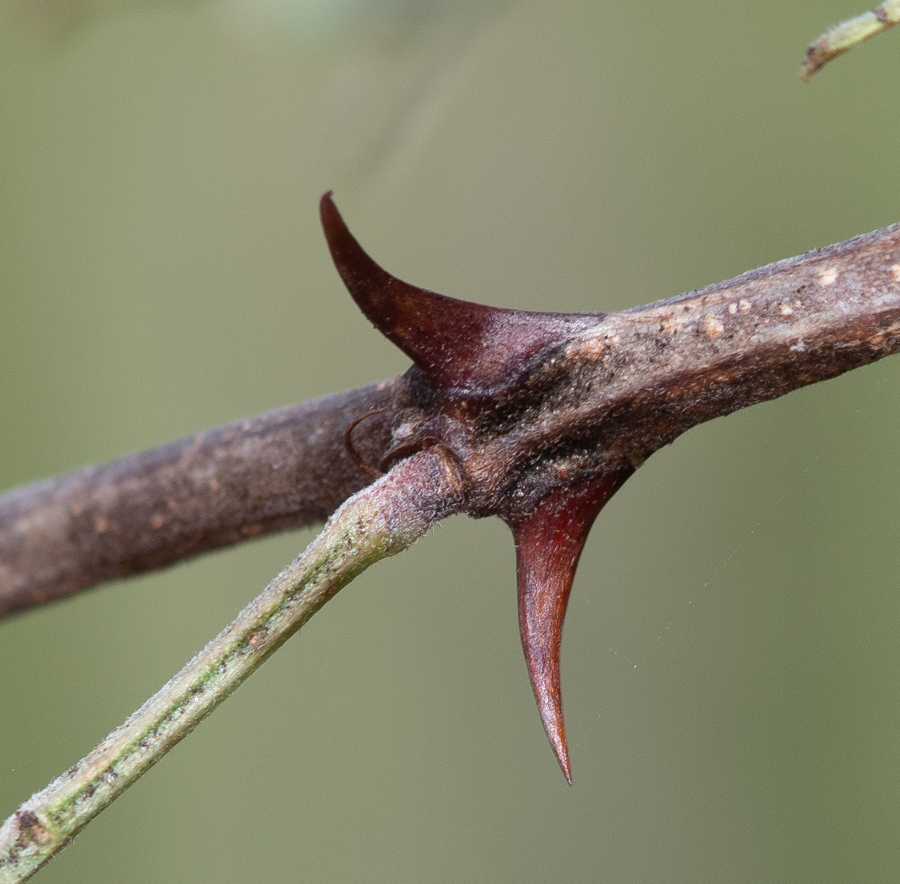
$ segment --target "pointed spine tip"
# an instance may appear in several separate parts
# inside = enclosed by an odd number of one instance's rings
[[[320,216],[323,226],[327,226],[329,222],[334,216],[339,214],[333,200],[333,190],[328,190],[321,196],[319,204]]]
[[[562,714],[561,706],[559,712],[559,728],[549,723],[542,717],[546,733],[561,770],[569,786],[573,785],[570,760]]]

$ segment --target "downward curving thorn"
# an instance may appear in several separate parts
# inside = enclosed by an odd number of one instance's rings
[[[530,680],[545,731],[561,768],[570,786],[572,780],[562,707],[560,675],[560,652],[563,623],[576,568],[591,526],[602,507],[629,476],[629,472],[598,479],[581,487],[560,489],[544,499],[530,516],[518,521],[507,520],[513,532],[517,556],[518,599],[520,632]]]

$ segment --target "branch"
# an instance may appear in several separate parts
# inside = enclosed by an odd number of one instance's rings
[[[496,496],[511,485],[509,456],[538,460],[542,449],[566,450],[582,470],[630,467],[695,424],[880,359],[897,351],[900,314],[900,226],[893,226],[751,272],[703,290],[622,313],[587,317],[579,335],[560,335],[540,377],[546,399],[540,420],[526,414],[535,407],[521,390],[502,404],[479,444],[494,460],[480,472],[485,483],[473,502],[472,515],[489,514]],[[414,368],[401,378],[252,418],[103,465],[16,489],[0,496],[0,615],[43,603],[109,579],[142,573],[206,551],[268,533],[321,521],[373,477],[349,453],[344,436],[354,420],[383,407],[353,428],[351,444],[361,462],[377,466],[414,428],[435,420],[440,409],[432,389]],[[544,479],[554,470],[572,471],[557,457],[543,459]],[[515,445],[508,428],[516,424]],[[518,477],[527,486],[537,480]]]
[[[462,506],[459,476],[455,466],[440,449],[431,449],[399,464],[391,473],[343,504],[316,540],[255,599],[244,611],[151,699],[80,762],[26,802],[0,828],[0,884],[25,881],[76,836],[100,812],[168,752],[348,582],[374,562],[404,550],[427,531],[432,524]]]
[[[343,441],[349,423],[371,410],[381,409],[353,431],[352,444],[361,459],[376,462],[387,441],[402,385],[386,382],[250,418],[117,460],[9,491],[0,497],[0,617],[31,606],[38,605],[107,580],[145,572],[217,548],[283,529],[302,527],[323,521],[346,499],[373,479],[351,457]]]
[[[865,13],[841,23],[826,32],[810,45],[800,73],[802,79],[806,82],[829,61],[846,52],[865,40],[887,30],[900,22],[900,0],[886,0],[873,11]]]

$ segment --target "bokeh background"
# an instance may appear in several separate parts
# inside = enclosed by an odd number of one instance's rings
[[[807,44],[828,25],[864,10],[845,0],[727,4],[711,0],[642,4],[585,0],[212,0],[184,3],[4,0],[0,19],[0,488],[147,447],[243,416],[388,377],[407,363],[357,312],[331,266],[317,220],[317,197],[331,187],[350,225],[377,260],[405,279],[456,296],[527,309],[613,310],[668,296],[899,220],[898,37],[889,33],[836,62],[806,86],[796,75]],[[717,882],[895,882],[900,874],[900,630],[896,529],[899,360],[891,360],[696,429],[649,461],[601,514],[581,563],[565,631],[563,677],[575,786],[567,788],[546,743],[529,689],[516,630],[513,542],[501,522],[451,519],[404,555],[378,565],[345,590],[225,705],[39,874],[44,882]],[[296,531],[102,589],[0,623],[0,817],[92,748],[225,624],[313,535]]]

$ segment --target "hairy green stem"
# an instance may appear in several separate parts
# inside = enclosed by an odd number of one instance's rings
[[[848,20],[830,29],[810,45],[806,58],[801,68],[801,78],[806,82],[830,60],[846,52],[861,42],[886,30],[900,22],[900,0],[886,0],[873,11],[865,13]]]
[[[457,467],[436,446],[400,463],[389,473],[348,500],[332,516],[317,539],[184,668],[91,753],[26,802],[0,828],[0,884],[25,881],[63,847],[101,811],[181,740],[342,587],[374,562],[406,549],[438,520],[460,510],[464,500]]]

